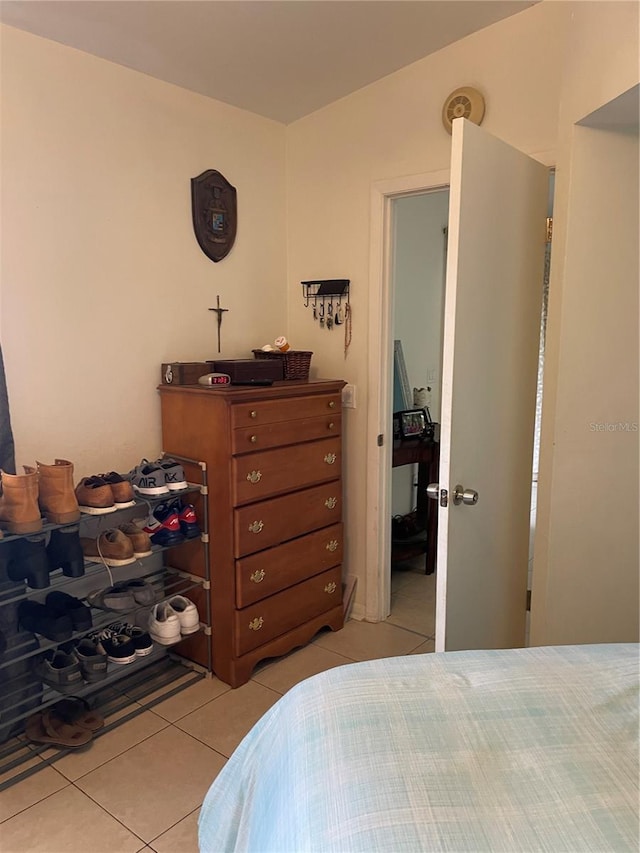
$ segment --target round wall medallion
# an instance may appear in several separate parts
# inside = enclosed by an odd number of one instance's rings
[[[446,130],[451,134],[453,120],[457,118],[465,118],[479,126],[483,120],[485,109],[485,102],[481,93],[476,89],[469,87],[462,87],[451,93],[445,100],[442,111],[442,120]]]

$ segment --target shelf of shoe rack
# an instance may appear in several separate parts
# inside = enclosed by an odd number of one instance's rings
[[[84,698],[90,695],[94,706],[105,719],[105,725],[93,734],[93,741],[149,709],[171,698],[188,687],[200,681],[207,675],[207,671],[172,654],[155,649],[152,654],[133,663],[119,666],[124,672],[110,671],[105,679],[96,684],[84,686],[74,691],[73,696]],[[0,792],[69,754],[79,750],[34,743],[18,736],[0,746],[0,774],[7,777],[0,782]],[[48,687],[44,692],[39,710],[43,710],[59,701],[64,695]],[[20,769],[27,762],[27,767]]]
[[[110,663],[106,677],[95,683],[85,683],[72,691],[74,696],[91,697],[93,705],[106,718],[119,715],[93,735],[95,739],[205,677],[210,677],[212,668],[210,643],[208,643],[208,666],[203,667],[172,652],[171,647],[156,644],[151,653],[127,665]],[[204,552],[204,577],[195,576],[167,566],[155,566],[142,574],[135,574],[136,579],[146,580],[156,591],[156,604],[197,587],[209,588],[209,529],[207,463],[173,455],[178,461],[198,466],[201,471],[202,483],[189,483],[188,489],[173,493],[172,499],[199,492],[204,498],[198,519],[201,531],[200,538]],[[0,745],[0,791],[14,784],[68,754],[68,749],[32,743],[18,734]],[[116,621],[123,621],[152,606],[137,603],[135,607],[117,611],[91,607],[92,628],[72,633],[63,640],[54,641],[38,634],[39,646],[0,664],[0,671],[6,667],[97,631]],[[12,705],[3,704],[2,728],[7,728],[52,705],[67,695],[44,683],[38,707],[5,719],[5,713],[24,704],[24,684],[22,675],[3,683],[3,697],[5,702],[13,696],[18,700]],[[85,573],[78,578],[66,577],[60,569],[50,574],[51,585],[42,589],[23,588],[22,592],[9,597],[3,595],[0,606],[26,599],[82,581],[104,575],[106,569],[103,563],[85,560]],[[193,539],[187,539],[168,547],[153,546],[151,555],[139,559],[140,564],[148,563],[163,552],[176,548]],[[145,506],[150,509],[168,497],[137,497],[134,506]],[[205,619],[200,622],[200,630],[211,634],[210,601],[207,594]],[[110,518],[111,514],[99,516],[84,515],[80,521]],[[45,533],[68,525],[42,524]],[[18,540],[21,536],[5,534],[2,543]],[[33,633],[25,632],[25,647]],[[120,513],[134,508],[128,507],[115,512]],[[20,771],[20,766],[26,763],[27,767]]]

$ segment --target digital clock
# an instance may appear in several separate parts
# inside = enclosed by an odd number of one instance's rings
[[[223,373],[217,373],[212,373],[206,374],[198,378],[198,383],[205,386],[226,386],[231,384],[231,379],[230,375]]]

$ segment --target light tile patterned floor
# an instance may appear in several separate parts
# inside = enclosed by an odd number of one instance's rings
[[[88,751],[69,755],[0,794],[0,849],[5,853],[128,853],[145,850],[157,853],[197,853],[197,823],[199,808],[205,793],[235,747],[260,716],[297,682],[332,667],[372,658],[433,652],[435,576],[425,576],[423,557],[392,573],[392,611],[386,622],[374,624],[350,620],[340,632],[321,631],[310,645],[257,668],[248,684],[234,691],[216,678],[202,681],[143,713],[96,741]]]

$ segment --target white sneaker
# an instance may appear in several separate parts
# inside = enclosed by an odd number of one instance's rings
[[[194,633],[198,631],[200,627],[200,623],[198,611],[195,605],[187,597],[180,595],[175,595],[167,603],[179,620],[181,634],[186,635]]]
[[[153,606],[149,616],[149,632],[153,640],[163,645],[170,645],[179,642],[181,638],[181,629],[179,617],[168,602],[162,602]]]

